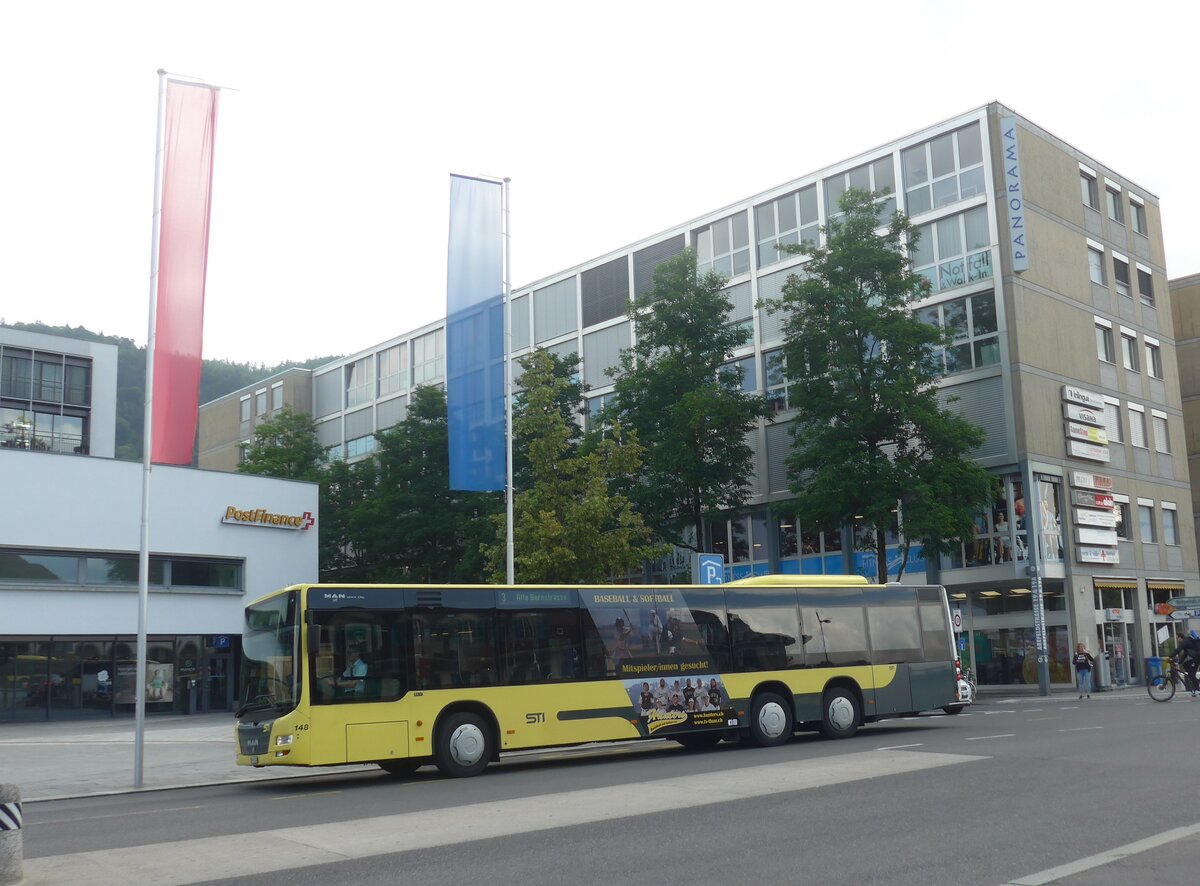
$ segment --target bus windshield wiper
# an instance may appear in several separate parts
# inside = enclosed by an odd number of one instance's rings
[[[235,717],[239,718],[249,711],[254,709],[263,708],[270,708],[277,709],[279,705],[270,695],[263,694],[258,696],[242,705],[235,713]]]

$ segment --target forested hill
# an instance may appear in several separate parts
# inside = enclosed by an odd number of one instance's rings
[[[52,326],[40,323],[13,322],[6,325],[26,331],[113,344],[118,347],[116,454],[118,458],[136,460],[141,458],[145,379],[146,348],[135,344],[131,339],[92,332],[84,327]],[[291,367],[314,368],[336,359],[339,355],[312,358],[302,361],[288,361],[272,366],[223,360],[203,360],[200,387],[199,402],[204,403],[251,384]]]

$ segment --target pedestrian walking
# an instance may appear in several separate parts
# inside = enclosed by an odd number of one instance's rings
[[[1073,657],[1072,662],[1076,670],[1076,681],[1080,699],[1086,698],[1090,699],[1091,682],[1094,659],[1092,655],[1086,651],[1085,644],[1081,642],[1077,644],[1077,650]]]

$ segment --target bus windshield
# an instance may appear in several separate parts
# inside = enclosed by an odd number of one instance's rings
[[[297,614],[299,597],[295,590],[246,607],[242,639],[243,661],[241,670],[242,682],[237,716],[256,711],[282,713],[295,709],[300,693],[300,670],[298,666],[299,634]]]

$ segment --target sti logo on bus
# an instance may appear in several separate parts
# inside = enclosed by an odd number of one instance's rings
[[[544,712],[536,712],[534,713],[527,713],[525,716],[525,721],[527,725],[532,725],[545,722],[545,716]]]

